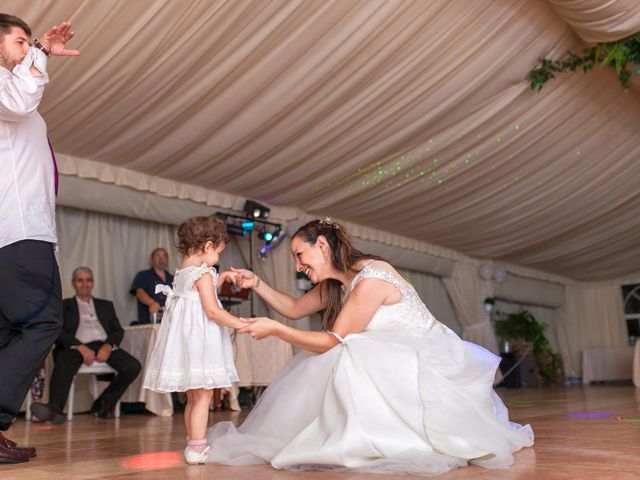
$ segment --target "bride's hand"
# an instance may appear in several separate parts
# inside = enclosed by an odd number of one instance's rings
[[[252,271],[244,269],[237,269],[231,266],[231,272],[237,273],[235,280],[235,285],[240,288],[249,289],[253,288],[257,284],[258,278]]]
[[[259,340],[274,335],[279,324],[277,321],[264,317],[257,317],[253,318],[242,319],[248,324],[246,326],[238,330],[239,333],[248,333],[253,339]]]

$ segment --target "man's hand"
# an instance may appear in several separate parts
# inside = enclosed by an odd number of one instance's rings
[[[81,53],[77,50],[64,48],[66,43],[74,36],[74,32],[71,31],[71,23],[67,22],[63,22],[59,25],[53,27],[38,39],[41,44],[51,55],[64,56],[77,56]]]
[[[95,356],[95,360],[99,362],[106,362],[109,358],[111,354],[113,348],[111,344],[104,343],[100,348]]]
[[[159,313],[161,308],[162,308],[160,304],[158,302],[154,301],[151,302],[148,307],[149,311],[151,314],[155,313]]]
[[[88,366],[92,365],[94,362],[96,358],[96,356],[93,350],[84,345],[78,345],[76,349],[82,355],[83,359],[83,363]]]

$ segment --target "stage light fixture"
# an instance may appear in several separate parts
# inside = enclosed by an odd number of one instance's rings
[[[271,249],[271,244],[267,244],[258,250],[258,254],[260,259],[265,260],[268,258],[268,253]]]
[[[264,231],[259,234],[259,238],[263,240],[264,242],[268,244],[271,243],[274,238],[274,234],[272,232],[268,231]]]
[[[241,224],[242,229],[246,232],[251,231],[255,228],[255,226],[254,222],[250,221],[243,221]]]
[[[243,236],[246,234],[246,230],[245,230],[240,226],[233,224],[227,224],[227,231],[229,235],[232,235]]]
[[[253,218],[261,218],[266,219],[269,217],[270,209],[267,207],[251,200],[246,200],[244,207],[244,212],[248,217]]]

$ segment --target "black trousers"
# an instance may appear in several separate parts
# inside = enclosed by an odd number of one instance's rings
[[[82,355],[76,349],[62,349],[56,348],[53,353],[54,367],[50,384],[49,406],[61,414],[66,403],[73,379],[83,361]],[[100,398],[112,404],[116,404],[127,388],[135,379],[141,371],[141,364],[137,359],[122,349],[115,349],[111,354],[106,363],[115,369],[117,373],[106,389],[101,393]],[[91,342],[85,345],[96,352],[102,347],[102,342]]]
[[[59,272],[54,253],[54,247],[51,243],[33,240],[25,240],[0,248],[0,420],[0,431],[7,430],[16,416],[33,382],[38,369],[44,360],[62,329],[62,304]]]

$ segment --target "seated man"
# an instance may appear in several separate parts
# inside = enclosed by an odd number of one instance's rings
[[[137,297],[138,315],[138,321],[134,324],[146,324],[151,323],[151,314],[159,314],[164,306],[166,297],[161,293],[156,293],[155,289],[156,285],[162,284],[172,286],[173,280],[173,275],[166,271],[169,261],[169,256],[166,249],[159,247],[153,250],[150,257],[151,268],[138,272],[134,279],[130,289],[130,294]]]
[[[63,329],[56,341],[56,345],[53,351],[54,368],[50,385],[49,404],[35,403],[31,406],[32,414],[39,419],[58,424],[64,423],[66,417],[62,414],[73,379],[82,364],[91,365],[95,362],[105,362],[118,372],[110,384],[94,402],[90,411],[100,418],[113,418],[114,407],[129,385],[137,376],[141,369],[141,364],[137,359],[118,347],[123,337],[124,333],[116,315],[112,302],[95,298],[91,294],[94,283],[92,271],[86,267],[77,267],[72,274],[72,285],[76,292],[76,297],[63,300]]]

